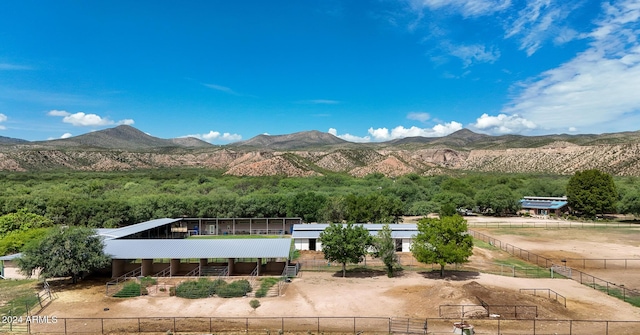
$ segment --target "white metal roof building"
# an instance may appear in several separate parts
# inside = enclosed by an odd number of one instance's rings
[[[330,224],[297,224],[293,226],[292,237],[294,241],[295,248],[299,250],[311,250],[322,251],[322,246],[319,240],[320,233],[326,229]],[[417,224],[389,224],[392,237],[395,241],[396,245],[396,251],[401,252],[410,252],[410,248],[413,238],[418,232]],[[377,235],[379,231],[383,228],[384,224],[353,224],[363,226],[373,236]]]
[[[188,233],[182,219],[161,218],[117,229],[99,229],[95,232],[104,239],[105,253],[112,258],[112,277],[117,277],[131,273],[144,276],[153,275],[202,275],[206,268],[217,267],[225,267],[228,274],[249,274],[254,270],[259,274],[263,272],[282,272],[282,267],[287,265],[291,247],[291,238],[229,239],[187,239]]]

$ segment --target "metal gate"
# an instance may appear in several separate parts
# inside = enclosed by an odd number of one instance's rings
[[[427,324],[425,319],[396,318],[391,318],[390,323],[390,333],[395,334],[426,334],[427,330]]]

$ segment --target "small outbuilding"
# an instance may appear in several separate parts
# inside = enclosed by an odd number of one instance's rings
[[[533,216],[545,216],[554,215],[559,216],[566,212],[568,205],[568,201],[566,196],[562,197],[546,197],[526,196],[520,200],[521,206],[521,213],[527,213]]]
[[[0,257],[0,279],[23,279],[28,278],[20,272],[15,260],[21,256],[18,252],[17,254],[13,254]]]

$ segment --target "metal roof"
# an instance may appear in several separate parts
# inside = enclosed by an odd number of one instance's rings
[[[6,255],[1,257],[0,256],[0,261],[9,261],[13,260],[17,258],[20,258],[22,254],[21,253],[17,253],[15,254]]]
[[[521,202],[521,208],[536,209],[559,209],[567,205],[569,203],[566,201],[562,201],[540,200],[533,200],[523,199],[519,202]]]
[[[328,224],[295,224],[293,228],[292,238],[297,239],[318,239],[322,231],[330,225]],[[418,233],[417,224],[389,224],[391,231],[392,238],[411,238]],[[356,225],[360,225],[367,229],[372,236],[376,236],[385,224],[353,224]]]
[[[294,224],[293,229],[294,233],[297,231],[322,231],[331,225],[329,224]],[[390,229],[393,231],[417,231],[417,224],[389,224]],[[362,226],[366,229],[370,231],[377,231],[382,229],[385,224],[369,224],[357,223],[353,226]]]
[[[173,259],[218,258],[288,258],[291,246],[291,238],[271,238],[268,239],[168,239],[136,240],[138,239],[122,240],[113,239],[105,241],[105,254],[109,255],[114,259],[162,259],[166,258]]]
[[[99,230],[97,234],[104,237],[107,239],[115,239],[120,238],[131,235],[151,229],[176,222],[182,220],[180,219],[162,218],[148,221],[132,225],[116,229],[111,230],[101,229],[105,232],[101,233]]]
[[[294,231],[291,238],[296,239],[319,239],[321,231]],[[418,233],[417,229],[416,231],[391,231],[391,237],[395,239],[409,239],[414,237]],[[377,236],[379,232],[375,231],[369,231],[371,236]]]

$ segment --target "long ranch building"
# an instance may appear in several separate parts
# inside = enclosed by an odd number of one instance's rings
[[[299,250],[309,250],[322,251],[322,246],[319,240],[320,234],[323,231],[330,225],[328,224],[294,224],[292,236],[294,242],[295,248]],[[391,235],[395,242],[397,252],[410,252],[410,248],[412,243],[413,237],[418,234],[417,224],[389,224],[391,231]],[[385,224],[355,224],[362,226],[369,231],[371,235],[376,236]]]

